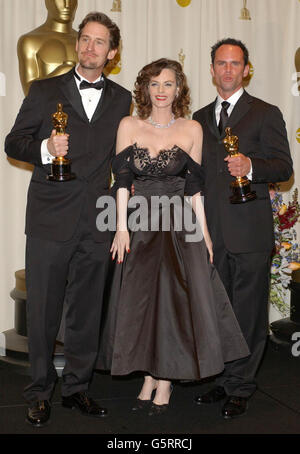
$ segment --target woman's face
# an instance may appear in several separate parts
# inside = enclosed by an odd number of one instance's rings
[[[165,108],[171,106],[178,92],[175,73],[172,69],[163,69],[159,75],[151,78],[149,85],[149,93],[152,105],[159,108]]]

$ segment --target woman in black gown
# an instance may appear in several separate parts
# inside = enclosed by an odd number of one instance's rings
[[[212,243],[207,229],[201,196],[201,189],[203,177],[201,165],[202,129],[198,122],[185,119],[189,109],[189,90],[180,64],[173,60],[161,59],[146,66],[140,71],[135,86],[135,98],[138,116],[124,118],[120,124],[117,137],[116,156],[113,163],[117,192],[117,229],[111,249],[113,259],[117,258],[118,263],[114,277],[100,351],[100,366],[111,370],[112,375],[123,375],[142,370],[145,374],[144,383],[133,410],[149,408],[149,415],[159,414],[167,409],[171,392],[171,379],[198,380],[222,372],[225,362],[247,356],[249,352],[233,312],[225,290],[213,265]],[[133,211],[127,219],[128,200],[131,206],[136,199],[147,210]],[[134,187],[134,197],[129,200],[132,183]],[[196,230],[191,233],[191,222]],[[189,204],[184,196],[190,196]],[[188,215],[190,210],[195,218]]]

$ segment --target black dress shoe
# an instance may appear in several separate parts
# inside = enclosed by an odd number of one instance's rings
[[[222,415],[225,419],[229,419],[241,416],[246,413],[246,412],[248,408],[248,399],[243,397],[235,396],[229,396],[222,409]]]
[[[103,417],[107,415],[107,409],[101,407],[92,399],[84,392],[78,392],[66,397],[62,396],[62,406],[68,408],[73,409],[77,409],[83,414],[88,416],[97,417]]]
[[[150,405],[152,401],[150,400],[152,399],[147,400],[144,400],[137,398],[135,403],[133,407],[132,406],[132,411],[136,412],[139,411],[146,410]]]
[[[227,396],[225,391],[223,387],[219,386],[216,386],[210,391],[202,395],[198,396],[195,397],[195,402],[200,405],[201,404],[208,404],[217,402],[224,399]]]
[[[50,417],[51,409],[50,403],[46,400],[40,400],[42,401],[37,401],[34,405],[28,408],[28,410],[26,420],[28,422],[32,425],[36,427],[42,427],[48,422]]]

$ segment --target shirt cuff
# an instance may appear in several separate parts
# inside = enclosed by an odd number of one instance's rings
[[[49,152],[47,146],[48,139],[44,139],[42,142],[41,147],[41,158],[42,162],[44,165],[49,164],[51,164],[54,158]]]
[[[250,158],[248,159],[250,159],[251,167],[249,172],[246,176],[248,179],[252,181],[253,170],[252,166],[252,162]]]

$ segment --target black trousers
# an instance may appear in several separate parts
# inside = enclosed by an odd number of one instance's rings
[[[24,397],[29,402],[34,402],[38,400],[50,399],[57,377],[52,359],[55,340],[59,329],[64,301],[66,305],[65,310],[65,325],[64,346],[65,366],[63,371],[62,388],[62,395],[67,396],[79,391],[87,390],[91,379],[99,345],[99,336],[102,307],[103,294],[110,256],[109,252],[110,242],[98,243],[94,242],[89,229],[86,214],[84,209],[75,234],[69,241],[63,242],[46,241],[41,239],[28,237],[26,247],[26,272],[29,357],[31,366],[32,383],[24,390]]]
[[[268,331],[268,308],[270,269],[270,253],[265,252],[233,254],[226,250],[225,246],[220,244],[214,246],[214,263],[222,280],[227,292],[243,334],[248,345],[251,355],[246,358],[228,363],[226,364],[224,372],[216,378],[216,385],[223,386],[227,394],[243,397],[250,397],[256,390],[255,376],[264,352]]]

